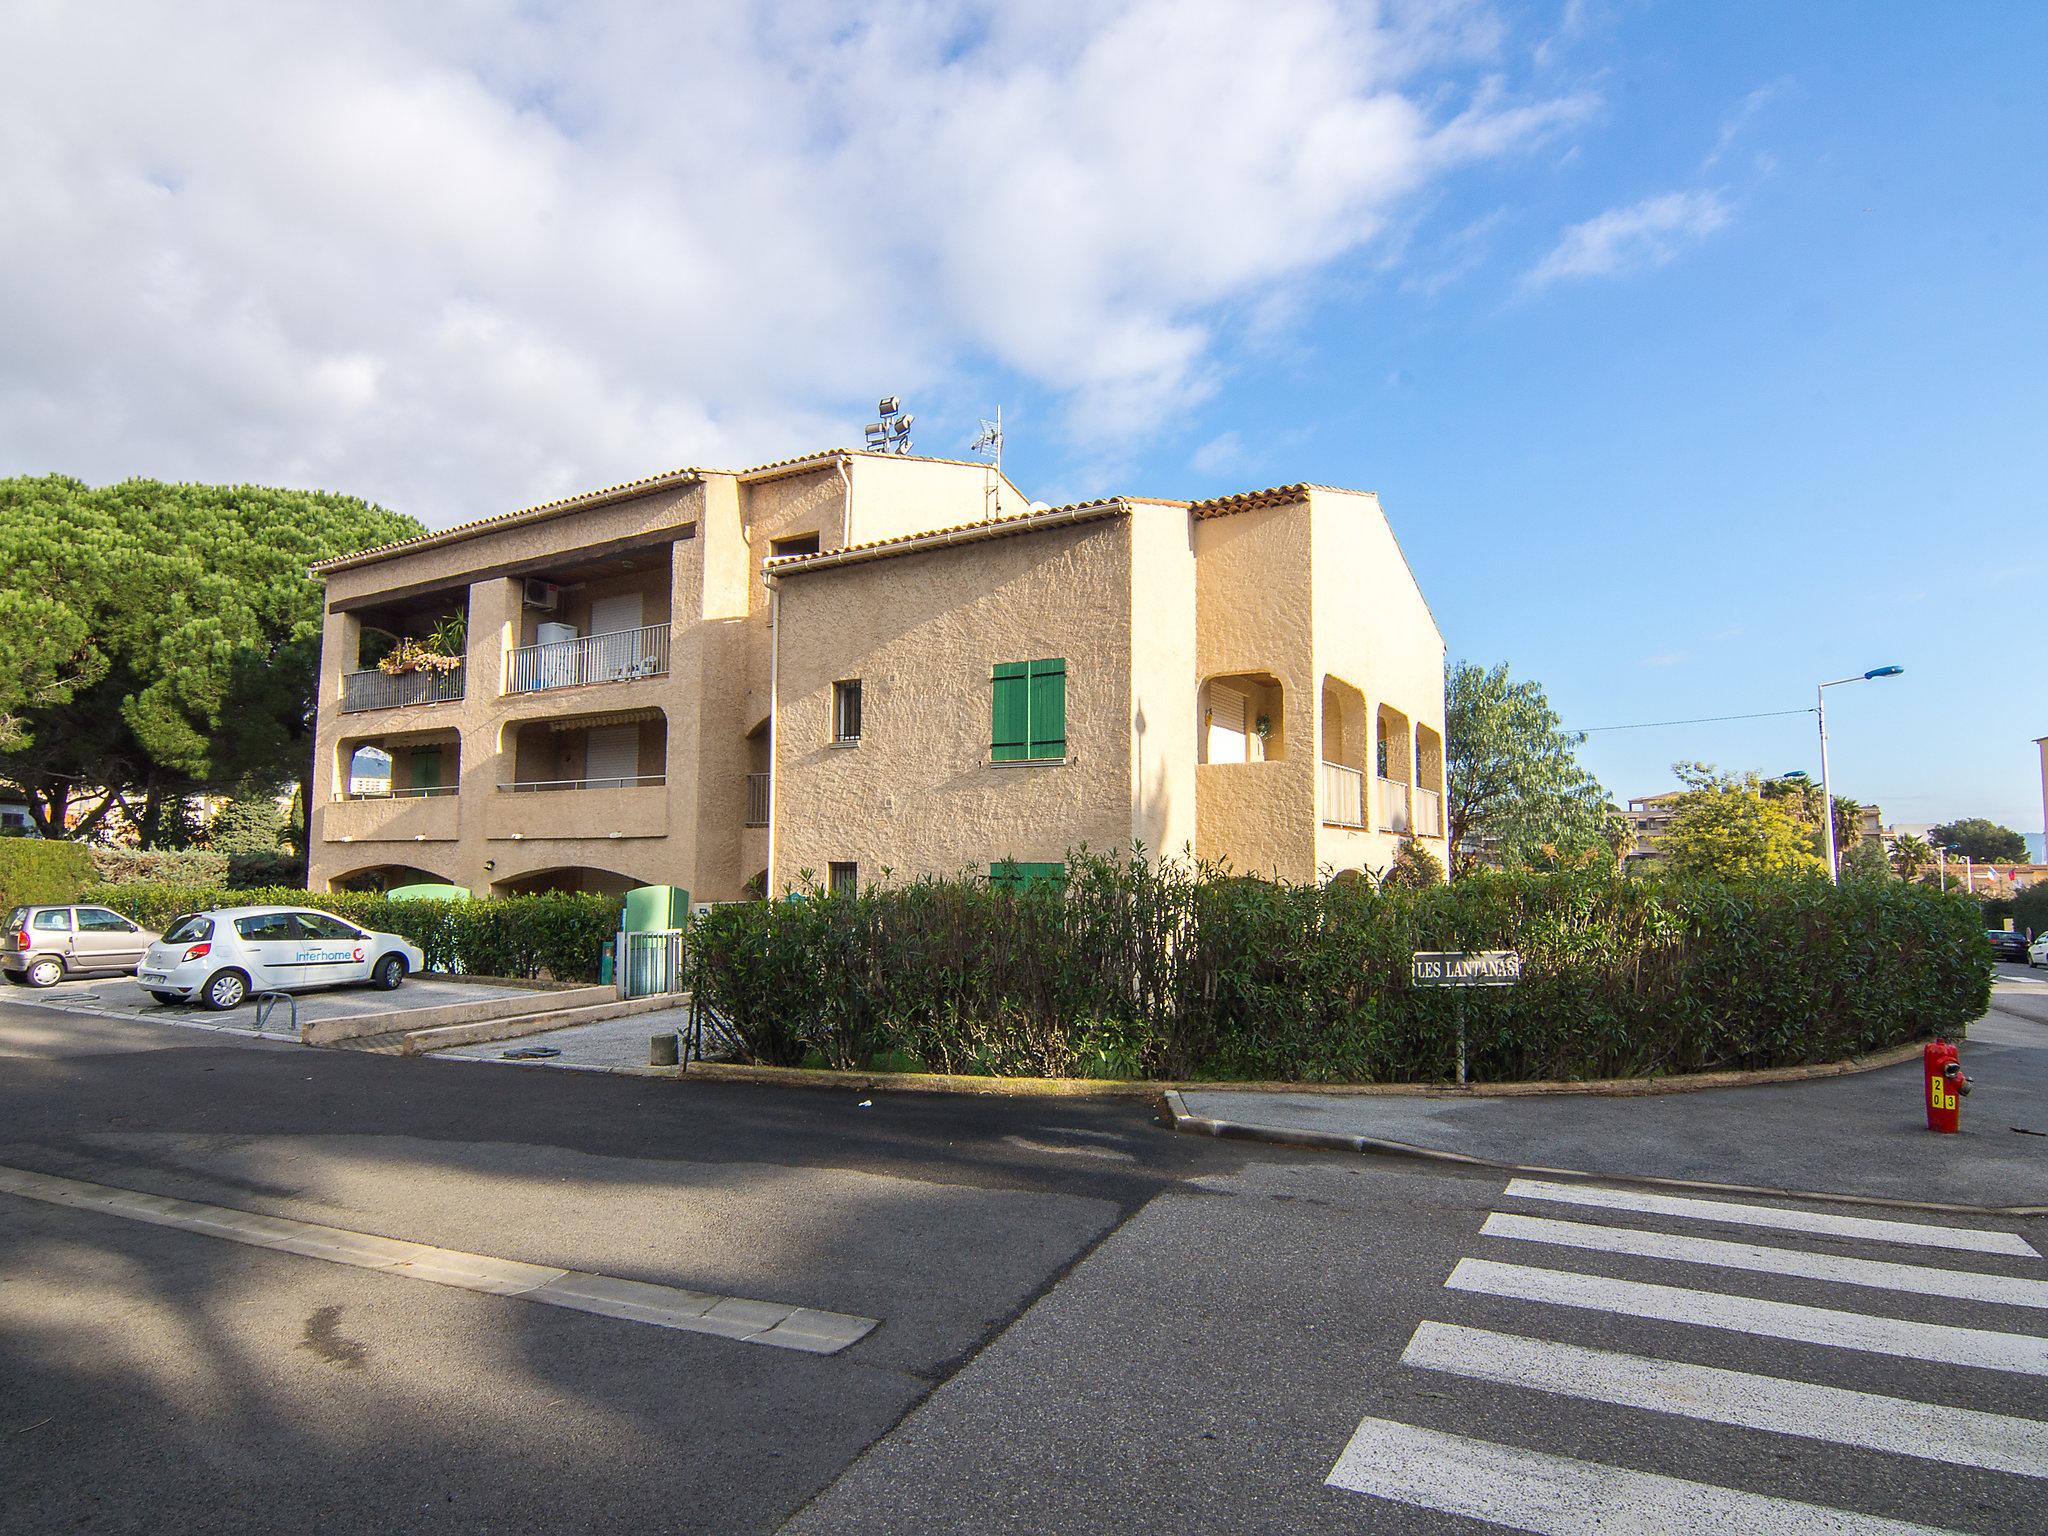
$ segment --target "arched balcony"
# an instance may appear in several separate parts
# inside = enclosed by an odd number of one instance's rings
[[[1322,739],[1320,785],[1321,820],[1325,825],[1358,829],[1367,828],[1367,775],[1370,734],[1366,698],[1360,689],[1335,677],[1326,675],[1321,688]]]
[[[1412,828],[1413,744],[1411,724],[1408,715],[1383,703],[1376,712],[1377,737],[1374,792],[1378,808],[1379,831],[1408,834]]]

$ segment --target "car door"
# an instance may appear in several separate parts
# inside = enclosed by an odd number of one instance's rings
[[[142,929],[117,913],[103,907],[79,907],[74,910],[76,922],[74,949],[79,965],[112,970],[132,970],[141,961],[148,937]]]
[[[249,973],[252,989],[288,988],[299,984],[294,963],[294,952],[299,943],[298,932],[291,912],[252,913],[234,920],[242,965]]]
[[[330,914],[312,911],[293,913],[300,935],[300,952],[307,985],[338,985],[367,980],[373,958],[373,945],[361,930]]]

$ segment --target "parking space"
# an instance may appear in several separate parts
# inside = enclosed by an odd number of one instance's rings
[[[111,975],[66,980],[46,990],[10,985],[0,1000],[76,1013],[245,1034],[256,1034],[258,1005],[255,998],[232,1010],[217,1013],[195,1004],[161,1004],[131,976]],[[538,992],[542,989],[433,977],[415,977],[393,992],[356,986],[293,993],[298,1022],[407,1011],[504,998],[509,991]],[[264,1034],[291,1034],[292,1003],[280,1003],[265,1021]]]

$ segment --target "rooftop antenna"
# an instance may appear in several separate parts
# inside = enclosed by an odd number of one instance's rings
[[[1001,409],[998,405],[994,421],[980,420],[980,433],[970,446],[970,451],[988,456],[990,465],[985,493],[985,519],[1000,516],[1001,460],[1004,439],[1001,421]]]
[[[878,407],[879,420],[866,425],[865,430],[866,447],[869,451],[907,455],[911,452],[910,428],[914,419],[911,414],[901,411],[899,398],[895,396],[881,398]]]

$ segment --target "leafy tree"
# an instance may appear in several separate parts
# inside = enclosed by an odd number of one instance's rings
[[[2025,838],[2018,832],[1983,818],[1966,818],[1932,828],[1931,840],[1955,855],[1967,857],[1976,862],[2025,862],[2028,856]]]
[[[1903,834],[1894,839],[1891,856],[1893,867],[1899,878],[1910,881],[1915,879],[1934,862],[1934,854],[1927,842],[1913,834]]]
[[[1811,830],[1813,852],[1824,859],[1825,844],[1820,816],[1821,786],[1803,773],[1761,781],[1760,792],[1765,799],[1777,801]],[[1836,794],[1833,798],[1834,833],[1838,857],[1845,857],[1861,840],[1860,820],[1863,808],[1861,801]]]
[[[1871,840],[1854,843],[1840,857],[1839,875],[1842,880],[1884,880],[1892,877],[1890,862],[1880,842]]]
[[[1708,764],[1680,762],[1672,766],[1686,789],[1675,804],[1671,825],[1659,843],[1659,853],[1681,875],[1739,878],[1825,870],[1824,862],[1811,851],[1810,830],[1794,817],[1780,798],[1765,798],[1758,774],[1721,774]]]
[[[207,844],[212,849],[230,854],[245,853],[277,854],[280,850],[284,817],[273,799],[258,794],[232,799],[217,812],[207,827]]]
[[[2025,932],[2038,936],[2048,929],[2048,883],[2041,883],[2017,893],[2012,902],[2012,911],[2016,927]]]
[[[1381,888],[1424,890],[1445,884],[1446,871],[1430,849],[1417,842],[1410,841],[1403,843],[1381,880]]]
[[[1564,730],[1538,682],[1512,680],[1504,663],[1490,669],[1461,661],[1450,674],[1446,705],[1447,830],[1454,871],[1462,876],[1486,853],[1511,866],[1543,857],[1565,862],[1581,850],[1611,847],[1605,790],[1575,759],[1584,736]]]
[[[241,486],[170,485],[138,479],[95,489],[67,476],[0,479],[0,782],[18,787],[44,836],[88,836],[117,808],[144,830],[163,824],[166,803],[189,794],[302,779],[310,770],[312,702],[320,637],[321,588],[306,572],[312,562],[418,533],[419,523],[347,496]]]

